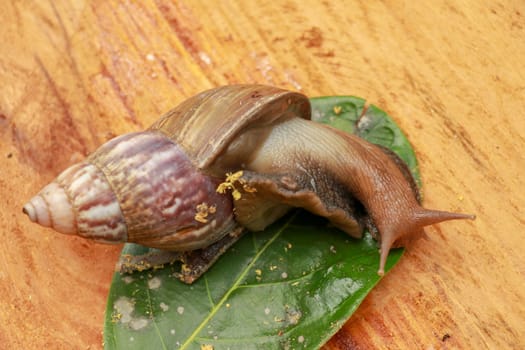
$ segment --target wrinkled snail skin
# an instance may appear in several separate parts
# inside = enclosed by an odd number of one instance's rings
[[[380,267],[378,273],[382,276],[390,247],[404,247],[408,242],[421,236],[423,227],[448,220],[459,219],[475,219],[472,215],[425,209],[418,202],[414,187],[397,163],[383,149],[356,136],[342,132],[329,126],[298,118],[293,118],[274,127],[257,155],[247,167],[257,172],[266,172],[270,169],[275,173],[306,172],[311,181],[321,187],[319,180],[332,182],[333,186],[342,187],[362,204],[378,232],[381,245]],[[354,237],[360,237],[363,228],[353,226],[345,227],[347,221],[338,222],[332,219],[333,224]],[[314,176],[312,169],[323,169],[323,176]],[[316,208],[308,208],[313,212],[329,218],[329,216]],[[331,203],[324,202],[324,206],[328,207]],[[290,135],[295,135],[290,143]]]
[[[474,219],[469,215],[424,209],[419,203],[419,194],[407,168],[397,156],[356,136],[310,121],[310,106],[308,98],[301,94],[261,85],[232,85],[209,90],[190,98],[163,116],[146,131],[124,135],[108,141],[83,162],[67,169],[24,206],[24,211],[33,221],[61,232],[109,242],[131,242],[170,251],[189,251],[206,247],[218,241],[241,226],[253,231],[262,230],[294,207],[299,207],[326,218],[334,225],[353,237],[361,237],[365,225],[376,235],[381,247],[379,274],[383,274],[387,256],[391,247],[403,246],[409,241],[419,237],[424,226],[452,219]],[[221,186],[228,188],[231,192],[216,193]]]

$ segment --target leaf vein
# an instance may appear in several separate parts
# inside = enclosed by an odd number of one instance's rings
[[[211,295],[211,289],[210,291],[208,280],[206,276],[203,276],[205,284],[207,294],[209,302],[210,302],[211,308],[214,308],[215,306],[215,304]]]
[[[297,278],[278,281],[272,282],[266,282],[255,284],[245,284],[238,286],[238,289],[246,288],[250,288],[263,287],[281,285],[286,284],[290,284],[294,283],[299,282],[322,270],[326,270],[332,266],[336,265],[334,264],[329,266],[324,266],[320,268],[311,270],[311,271]]]
[[[160,340],[162,345],[162,349],[167,350],[167,347],[165,343],[164,339],[156,321],[153,311],[152,297],[151,296],[150,291],[147,285],[146,284],[145,289],[147,296],[148,305],[150,310],[150,317],[153,323],[156,332]]]
[[[222,298],[198,326],[180,347],[180,349],[185,349],[189,347],[190,343],[194,341],[207,323],[208,323],[219,310],[221,306],[225,303],[233,292],[237,289],[248,273],[264,251],[281,235],[286,228],[288,228],[289,224],[297,215],[293,214],[287,221],[261,248],[257,253],[253,259],[240,274],[238,278],[235,281],[230,289],[226,291],[226,292]]]

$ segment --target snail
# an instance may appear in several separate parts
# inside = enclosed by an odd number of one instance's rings
[[[355,238],[361,237],[367,227],[380,244],[379,274],[383,275],[388,252],[393,247],[403,246],[420,235],[424,226],[451,219],[474,219],[473,215],[426,209],[421,206],[418,189],[406,165],[392,152],[358,137],[310,120],[310,105],[307,97],[299,93],[261,85],[231,85],[208,90],[188,99],[162,117],[145,131],[126,134],[108,141],[83,161],[68,168],[27,203],[22,209],[31,221],[67,234],[73,234],[104,242],[132,242],[174,254],[187,263],[191,259],[205,264],[192,270],[185,266],[185,281],[191,283],[246,229],[252,231],[262,230],[294,208],[303,208],[312,213],[326,218],[333,225]]]

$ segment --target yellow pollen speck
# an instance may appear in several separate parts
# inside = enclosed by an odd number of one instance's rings
[[[239,180],[243,175],[243,171],[242,170],[234,173],[227,173],[226,176],[227,174],[226,182],[234,183],[235,182]]]
[[[181,273],[186,273],[186,274],[190,272],[191,272],[191,270],[188,266],[187,264],[182,264],[181,269]]]
[[[214,350],[214,349],[213,345],[207,344],[203,344],[200,346],[201,350]]]
[[[122,260],[120,264],[121,265],[120,267],[121,271],[137,271],[139,272],[151,269],[153,267],[158,269],[158,265],[154,266],[153,266],[146,260],[134,261],[132,256],[128,254],[126,254],[122,256]]]
[[[207,223],[208,221],[208,217],[210,214],[214,214],[216,211],[216,206],[212,205],[213,206],[208,206],[208,204],[204,203],[202,203],[196,206],[196,213],[194,219],[199,222],[203,223]]]
[[[241,198],[241,194],[238,190],[234,189],[232,192],[233,199],[235,200],[239,200]]]
[[[149,270],[151,268],[151,264],[146,261],[142,260],[135,265],[135,269],[140,272],[142,271]]]
[[[257,276],[261,276],[262,272],[260,269],[256,269],[255,272],[255,273]]]
[[[333,110],[336,115],[339,115],[341,113],[342,109],[342,107],[340,106],[334,106]]]
[[[243,190],[248,193],[253,193],[257,192],[257,189],[246,184],[243,185]]]
[[[245,180],[241,178],[243,175],[243,170],[232,173],[227,173],[225,181],[220,184],[219,185],[216,190],[219,193],[223,194],[230,190],[232,194],[233,200],[239,200],[242,196],[241,192],[234,186],[237,182],[241,184],[244,191],[251,193],[256,191],[256,189],[251,187],[247,185]]]
[[[164,268],[164,264],[155,264],[157,265],[153,265],[153,267],[152,267],[154,271],[157,270]]]
[[[112,323],[116,323],[120,321],[122,317],[122,314],[118,312],[117,313],[113,313],[111,317],[111,321]]]

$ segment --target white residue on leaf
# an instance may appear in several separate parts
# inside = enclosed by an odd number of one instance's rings
[[[175,329],[171,329],[170,332],[171,335],[175,335],[176,332]]]
[[[130,299],[124,296],[119,298],[115,301],[113,308],[120,316],[119,318],[121,323],[129,323],[132,318],[131,314],[134,310],[134,302]]]
[[[133,315],[135,308],[135,302],[131,299],[127,297],[123,296],[116,300],[113,307],[115,312],[118,316],[119,322],[123,324],[129,325],[131,329],[135,330],[139,330],[145,328],[149,323],[149,319],[142,317],[136,317]]]
[[[177,306],[177,311],[181,316],[184,312],[184,308],[183,306],[179,306],[178,308]]]
[[[320,121],[321,120],[325,117],[325,113],[323,111],[316,109],[315,108],[312,112],[312,117],[311,115],[312,120],[316,121]]]
[[[169,310],[169,305],[165,304],[167,303],[161,302],[159,306],[160,306],[161,310],[165,312]]]
[[[282,272],[281,274],[281,278],[286,279],[288,276],[286,272]]]
[[[135,279],[131,276],[127,275],[127,276],[122,277],[122,281],[126,284],[129,284],[133,282],[134,280]]]
[[[135,318],[133,319],[129,322],[130,328],[136,331],[140,330],[144,328],[149,324],[149,320],[148,319],[144,317],[139,317],[141,318]]]
[[[366,129],[370,128],[371,122],[372,122],[372,118],[371,117],[367,115],[363,115],[358,121],[357,124],[357,128],[360,129]]]
[[[297,339],[297,340],[299,343],[303,343],[305,339],[303,335],[300,335]]]
[[[149,280],[148,281],[148,288],[151,289],[158,289],[161,285],[161,279],[158,277],[154,277]]]
[[[297,325],[302,316],[302,312],[300,310],[296,309],[287,308],[286,311],[286,319],[289,324],[293,325]]]
[[[264,310],[265,315],[269,315],[271,310],[270,310],[267,306]]]

